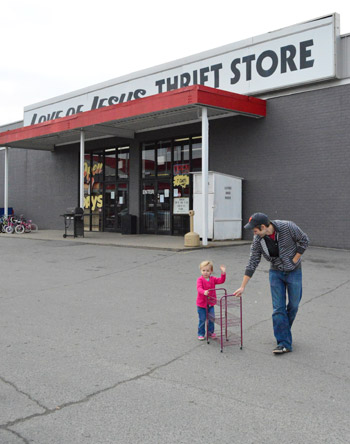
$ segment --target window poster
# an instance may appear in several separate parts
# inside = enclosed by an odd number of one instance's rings
[[[174,198],[173,203],[174,201],[173,208],[173,214],[188,214],[189,210],[189,198],[187,197],[182,197],[178,198]]]

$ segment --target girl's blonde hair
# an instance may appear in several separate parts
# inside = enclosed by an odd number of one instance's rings
[[[210,266],[212,271],[213,271],[213,262],[211,261],[205,260],[207,261],[202,261],[199,266],[200,271],[203,267],[209,266],[208,265]]]

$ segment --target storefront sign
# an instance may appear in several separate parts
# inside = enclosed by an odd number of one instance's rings
[[[97,208],[102,208],[103,204],[103,196],[101,195],[88,195],[84,197],[84,208],[87,209],[91,208],[92,212],[93,211]]]
[[[188,164],[175,164],[173,167],[173,173],[174,175],[183,174],[189,174],[190,170],[190,165]]]
[[[24,111],[24,125],[31,125],[79,113],[129,101],[192,85],[198,84],[242,94],[255,94],[336,77],[336,38],[339,34],[338,16],[334,14],[323,18],[293,26],[277,31],[212,50],[100,84],[44,102],[26,107]]]
[[[184,197],[182,198],[174,198],[173,203],[173,214],[188,214],[189,210],[189,198]]]
[[[185,188],[189,185],[190,181],[189,176],[187,175],[178,175],[173,177],[173,183],[174,187],[180,187]]]

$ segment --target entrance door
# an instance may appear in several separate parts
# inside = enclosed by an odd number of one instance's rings
[[[128,187],[127,183],[119,183],[115,184],[105,184],[104,203],[104,231],[121,231],[121,219],[123,215],[128,214]]]
[[[170,181],[155,181],[144,181],[142,189],[142,209],[143,231],[144,233],[153,234],[171,234],[170,199],[171,201],[170,186]]]
[[[128,184],[126,183],[119,183],[117,184],[116,205],[116,231],[121,231],[121,222],[122,216],[128,214]]]
[[[157,185],[157,197],[156,201],[157,207],[157,234],[171,234],[170,217],[170,182],[166,181],[158,181]]]
[[[104,203],[104,231],[115,231],[116,229],[116,186],[115,184],[105,184]]]

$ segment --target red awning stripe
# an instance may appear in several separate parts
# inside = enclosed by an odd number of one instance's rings
[[[110,122],[164,111],[194,105],[199,105],[219,108],[256,117],[262,117],[266,116],[266,101],[258,98],[228,92],[199,85],[196,85],[180,89],[138,99],[131,101],[81,113],[75,115],[7,131],[0,133],[0,146],[5,146],[10,143],[40,137],[91,126]]]

